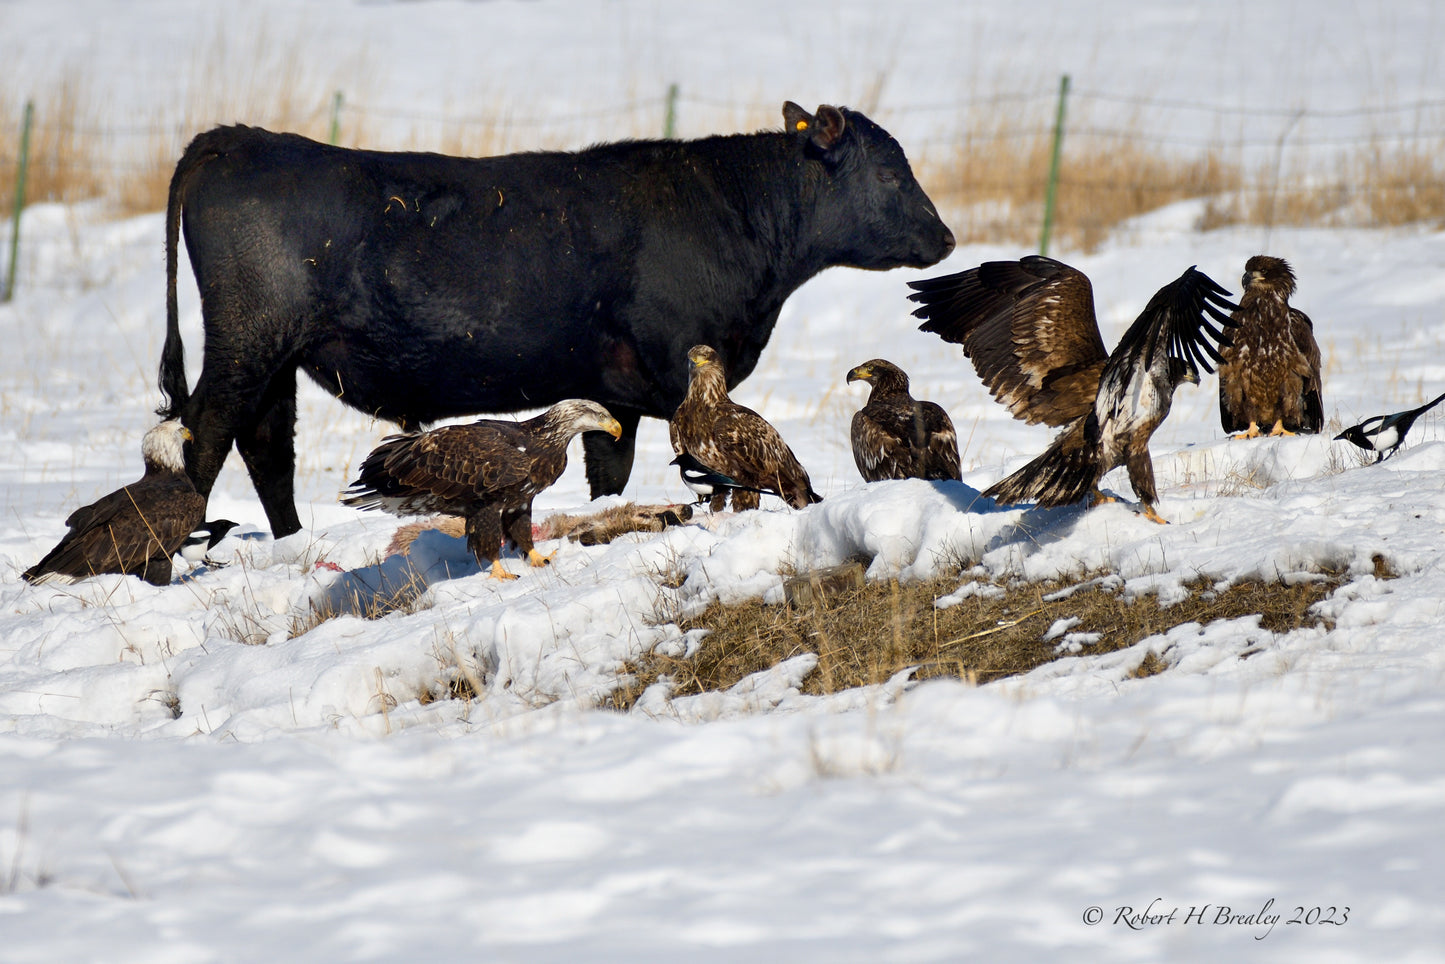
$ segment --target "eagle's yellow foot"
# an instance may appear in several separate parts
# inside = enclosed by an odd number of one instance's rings
[[[550,554],[543,556],[534,549],[528,549],[528,559],[531,566],[536,567],[540,567],[548,565],[556,554],[555,550]]]
[[[517,579],[519,576],[508,571],[498,562],[493,562],[490,569],[489,578],[501,581],[508,581]]]
[[[1141,514],[1149,520],[1162,525],[1168,525],[1168,521],[1158,514],[1154,509],[1152,505],[1144,505]]]
[[[1090,508],[1106,503],[1114,503],[1118,501],[1116,497],[1109,496],[1098,490],[1094,490],[1091,494],[1090,503]]]
[[[1262,434],[1258,424],[1251,420],[1249,427],[1245,432],[1231,436],[1234,439],[1250,439],[1259,437]]]
[[[1273,427],[1268,434],[1272,437],[1283,436],[1295,436],[1297,433],[1285,429],[1281,420],[1277,420]]]

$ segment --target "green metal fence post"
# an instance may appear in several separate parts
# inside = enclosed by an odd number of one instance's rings
[[[340,120],[340,115],[343,103],[343,91],[337,90],[333,96],[329,133],[329,143],[333,145],[337,144],[339,138]]]
[[[28,158],[34,110],[33,101],[27,101],[25,106],[19,154],[12,219],[8,267],[4,291],[0,295],[0,302],[9,302],[13,297],[18,257],[19,232],[28,170]]]
[[[1067,95],[1070,87],[1070,76],[1065,74],[1061,78],[1053,139],[1051,163],[1046,190],[1044,215],[1039,250],[1040,255],[1046,256],[1054,217],[1056,194],[1060,165]]]
[[[671,139],[675,138],[676,118],[676,109],[679,87],[676,82],[669,85],[666,102],[666,109],[663,134],[664,139]]]

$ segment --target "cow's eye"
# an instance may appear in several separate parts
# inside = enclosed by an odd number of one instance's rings
[[[877,178],[881,183],[891,186],[895,186],[899,183],[899,178],[896,172],[886,169],[881,169],[877,171]]]

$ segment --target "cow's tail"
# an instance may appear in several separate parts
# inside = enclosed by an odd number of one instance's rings
[[[177,283],[182,197],[191,174],[206,160],[215,155],[215,149],[206,147],[207,135],[203,134],[192,140],[178,163],[169,185],[165,232],[167,285],[166,292],[167,327],[160,363],[158,384],[165,401],[156,413],[166,419],[179,417],[190,397],[185,368],[184,346],[179,329]]]

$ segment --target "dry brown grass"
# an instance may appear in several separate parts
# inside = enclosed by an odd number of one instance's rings
[[[674,696],[724,690],[748,676],[806,652],[818,655],[817,666],[804,683],[805,693],[824,694],[885,681],[908,667],[918,667],[914,679],[948,676],[979,684],[1026,672],[1069,653],[1059,651],[1061,638],[1043,639],[1057,620],[1078,619],[1066,632],[1101,634],[1082,651],[1093,655],[1120,650],[1178,626],[1259,614],[1261,627],[1276,633],[1325,622],[1309,610],[1344,581],[1338,574],[1323,574],[1315,581],[1287,585],[1252,581],[1217,589],[1204,581],[1190,586],[1187,599],[1162,607],[1153,595],[1130,600],[1117,590],[1122,581],[1094,574],[1069,584],[1049,583],[982,584],[983,592],[947,609],[936,608],[935,600],[960,588],[958,575],[911,584],[871,583],[799,609],[755,601],[733,606],[713,605],[697,618],[679,622],[680,629],[710,629],[691,658],[650,654],[631,667],[631,682],[614,695],[611,706],[628,710],[643,690],[663,676],[672,678]],[[1168,663],[1155,654],[1135,672],[1142,677],[1165,671]]]

